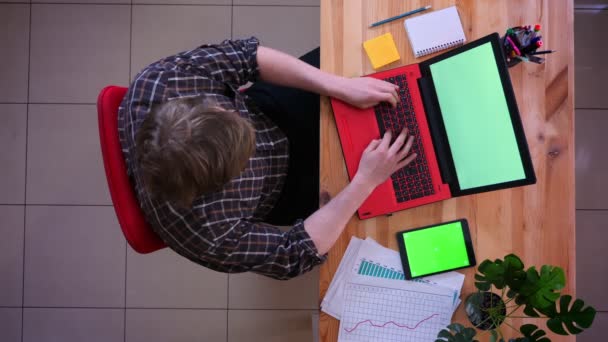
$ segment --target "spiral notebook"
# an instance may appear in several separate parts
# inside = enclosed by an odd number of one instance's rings
[[[404,24],[416,58],[453,47],[464,44],[466,39],[456,6],[452,6],[447,8],[430,13],[405,20]]]

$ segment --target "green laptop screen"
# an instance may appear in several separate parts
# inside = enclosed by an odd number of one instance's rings
[[[456,174],[461,190],[469,189],[524,179],[525,175],[524,167],[520,155],[507,104],[491,44],[490,42],[430,65],[431,72],[455,167]]]
[[[454,222],[426,229],[416,230],[402,233],[403,239],[412,277],[416,277],[456,268],[465,267],[470,265],[468,256],[461,222]]]

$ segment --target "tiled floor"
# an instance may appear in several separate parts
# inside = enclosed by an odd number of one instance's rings
[[[30,2],[0,0],[0,146],[0,300],[0,342],[90,341],[311,341],[317,304],[318,272],[287,282],[274,281],[251,274],[227,275],[204,269],[166,250],[143,256],[129,249],[119,231],[107,191],[98,147],[95,105],[97,92],[106,84],[127,85],[131,77],[150,61],[201,43],[255,35],[266,45],[298,55],[319,45],[319,0],[61,0],[38,0]],[[577,341],[601,341],[601,329],[608,321],[608,298],[604,291],[608,278],[608,251],[605,247],[608,212],[605,147],[605,137],[608,130],[608,99],[606,91],[608,48],[602,44],[602,32],[608,32],[608,1],[581,0],[576,2],[576,123],[578,295],[593,304],[600,312],[595,327],[581,335]]]
[[[605,63],[608,59],[608,46],[598,43],[597,39],[601,39],[608,30],[608,0],[577,0],[575,7],[575,38],[576,150],[576,216],[577,232],[576,236],[577,264],[577,296],[595,307],[599,312],[593,327],[578,336],[577,342],[593,342],[605,340],[604,329],[608,323],[608,296],[605,291],[608,280],[608,250],[606,246],[608,235],[608,197],[604,196],[608,189],[608,182],[605,177],[608,173],[608,159],[606,159],[605,138],[608,127],[608,98],[607,93],[608,67]]]
[[[255,35],[266,45],[297,56],[319,45],[319,1],[243,0],[211,0],[112,0],[41,0],[12,3],[0,0],[0,143],[0,289],[0,342],[89,341],[109,342],[122,341],[307,341],[313,340],[313,316],[317,313],[318,271],[288,282],[275,281],[251,274],[227,275],[200,267],[166,249],[149,255],[139,255],[128,247],[119,229],[106,186],[98,139],[95,102],[101,87],[110,84],[126,85],[142,67],[164,56],[194,47],[199,44]]]

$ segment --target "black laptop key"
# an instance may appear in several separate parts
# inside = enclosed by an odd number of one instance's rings
[[[398,171],[400,173],[404,172],[403,173],[403,177],[411,176],[415,176],[413,175],[417,174],[417,170],[414,168],[410,166],[406,166],[406,167]]]
[[[424,197],[425,196],[421,193],[415,193],[410,195],[410,199],[416,199]]]

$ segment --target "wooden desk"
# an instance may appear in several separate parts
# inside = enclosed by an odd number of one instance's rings
[[[547,57],[545,65],[523,63],[509,70],[526,132],[538,181],[536,185],[463,197],[395,213],[392,217],[382,217],[361,221],[354,216],[329,255],[328,261],[321,267],[319,300],[322,299],[337,268],[351,236],[371,237],[388,248],[397,249],[394,233],[398,230],[466,217],[469,221],[478,262],[487,258],[500,258],[512,252],[520,256],[526,265],[554,264],[563,267],[567,275],[567,293],[575,294],[574,123],[573,92],[573,0],[564,1],[450,0],[413,1],[393,0],[321,0],[321,68],[326,71],[350,77],[359,76],[374,72],[362,48],[363,41],[388,32],[394,35],[402,60],[385,68],[419,62],[425,58],[414,59],[401,19],[369,30],[370,23],[426,5],[431,4],[434,10],[457,5],[467,39],[471,41],[495,31],[503,34],[508,26],[541,23],[545,47],[559,51]],[[321,191],[333,196],[346,186],[348,179],[331,108],[325,98],[322,102],[321,123]],[[321,312],[319,329],[322,341],[336,341],[340,322]],[[473,270],[468,268],[462,298],[474,291]],[[455,321],[468,323],[461,305],[455,316]],[[554,337],[552,341],[574,341],[576,337]],[[530,320],[546,330],[545,322]],[[518,326],[522,324],[522,320],[512,320]]]

